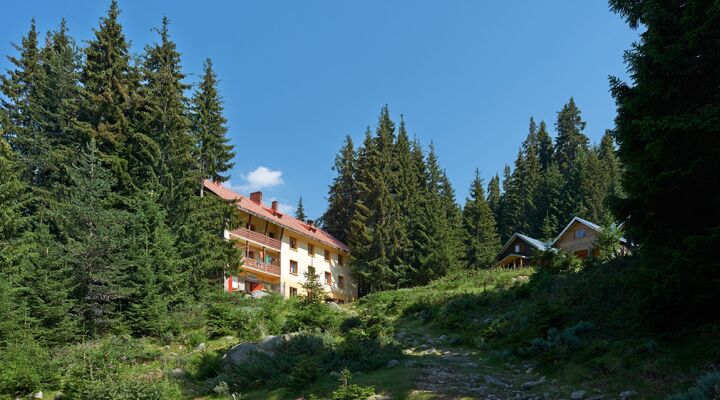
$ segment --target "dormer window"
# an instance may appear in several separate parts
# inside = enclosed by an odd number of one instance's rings
[[[580,239],[586,237],[586,231],[583,229],[577,229],[575,232],[575,239]]]
[[[519,253],[521,251],[520,249],[520,245],[518,244],[517,243],[514,247],[514,251],[515,253]]]

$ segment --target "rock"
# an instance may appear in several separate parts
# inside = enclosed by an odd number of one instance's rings
[[[174,378],[178,379],[182,378],[186,375],[186,371],[184,369],[180,368],[176,368],[171,371],[171,376]]]
[[[386,395],[385,395],[376,394],[371,396],[366,400],[391,400],[391,397]]]
[[[535,371],[534,370],[531,366],[531,368],[527,368],[525,372],[527,373],[525,374],[531,374]]]
[[[235,337],[233,336],[226,336],[222,338],[225,340],[235,340]]]
[[[583,390],[578,390],[571,393],[570,398],[573,400],[581,400],[585,397],[585,393],[587,393]]]
[[[440,335],[442,336],[438,337],[438,340],[441,341],[446,341],[448,339],[447,335]]]
[[[55,400],[60,400],[64,398],[64,396],[63,392],[59,392],[61,391],[57,392],[56,393],[54,397]]]
[[[602,395],[595,395],[588,398],[586,399],[589,400],[601,400],[606,396]]]
[[[626,399],[632,397],[636,395],[636,392],[632,390],[628,390],[621,392],[619,395],[620,399]]]
[[[341,377],[341,373],[337,371],[331,371],[329,374],[330,376],[335,378],[339,378]]]
[[[400,331],[395,334],[395,338],[399,340],[403,339],[406,335],[407,334],[403,331]]]
[[[203,343],[198,344],[195,350],[198,351],[202,351],[206,349],[206,345],[203,341]]]
[[[389,368],[392,368],[397,366],[401,363],[398,360],[394,359],[388,361],[386,366]]]
[[[462,354],[462,357],[469,357],[470,355],[470,353],[468,352],[466,352]]]
[[[34,399],[43,399],[43,393],[44,392],[40,391],[33,394],[32,394],[31,398]]]
[[[462,363],[461,366],[466,368],[470,368],[474,369],[478,367],[478,364],[474,362],[465,362],[467,363]]]
[[[484,378],[487,383],[503,387],[510,387],[510,385],[497,378],[490,375],[484,375]]]
[[[267,336],[257,343],[241,343],[231,348],[223,357],[230,365],[238,365],[247,361],[252,353],[257,352],[263,353],[272,356],[278,346],[290,340],[295,336],[299,335],[301,333],[293,333],[289,334],[272,336]]]
[[[539,379],[540,380],[530,381],[526,382],[521,385],[521,388],[525,390],[538,386],[546,382],[546,380],[544,376]]]
[[[415,361],[409,360],[404,363],[404,365],[405,367],[410,368],[414,367],[417,363]]]

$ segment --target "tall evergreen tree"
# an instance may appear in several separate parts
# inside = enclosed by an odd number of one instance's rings
[[[564,105],[557,115],[556,129],[557,133],[555,145],[555,159],[561,171],[566,176],[570,174],[579,153],[588,149],[588,139],[583,132],[587,122],[582,120],[580,111],[575,103],[573,98],[571,97],[568,103]]]
[[[330,186],[328,196],[328,207],[322,217],[323,226],[325,230],[338,239],[347,243],[349,239],[351,223],[355,209],[355,162],[356,156],[354,146],[350,136],[346,136],[345,141],[340,151],[335,158],[334,169],[336,176]]]
[[[500,179],[498,173],[492,177],[488,185],[487,194],[487,201],[490,208],[496,221],[499,217],[500,205],[501,198],[500,187]]]
[[[647,297],[654,308],[657,321],[678,328],[686,328],[686,322],[696,317],[698,321],[717,320],[719,314],[706,312],[720,308],[720,266],[714,253],[720,243],[720,187],[718,183],[718,161],[720,154],[718,115],[720,108],[720,41],[720,10],[714,2],[695,0],[680,2],[610,0],[611,9],[623,16],[632,28],[642,27],[644,31],[625,58],[633,83],[627,84],[614,77],[611,81],[612,91],[618,106],[615,134],[619,145],[619,156],[624,166],[623,183],[625,198],[619,203],[618,216],[628,217],[627,232],[638,242],[643,262],[637,269],[651,290]]]
[[[192,116],[192,130],[195,137],[197,157],[200,163],[201,175],[202,179],[208,179],[218,182],[226,182],[229,177],[226,173],[235,165],[232,161],[235,154],[227,136],[227,121],[223,114],[223,102],[217,88],[218,80],[213,68],[212,62],[208,57],[204,65],[204,73],[201,81],[192,98],[191,106]]]
[[[541,120],[537,133],[537,154],[539,159],[541,170],[545,171],[548,167],[552,161],[554,157],[554,152],[552,140],[547,130],[546,124],[544,120]]]
[[[295,217],[301,221],[305,221],[306,219],[306,215],[304,210],[304,206],[302,201],[302,197],[300,197],[295,211]]]
[[[463,225],[465,233],[465,246],[466,252],[465,259],[469,267],[474,268],[487,268],[491,266],[500,247],[500,241],[498,236],[494,217],[491,208],[486,200],[482,180],[480,176],[479,170],[476,170],[475,177],[470,187],[470,191],[463,210]]]
[[[131,64],[130,44],[125,38],[119,19],[120,11],[116,0],[112,0],[107,15],[100,20],[100,27],[95,32],[95,38],[89,41],[85,50],[85,61],[81,77],[83,98],[78,128],[90,139],[95,141],[103,162],[113,174],[117,185],[126,192],[131,191],[135,183],[129,171],[142,177],[145,173],[139,173],[135,170],[150,168],[157,164],[156,155],[158,151],[155,142],[142,133],[136,131],[140,117],[138,112],[141,102],[139,91],[140,85],[140,75],[137,68]]]

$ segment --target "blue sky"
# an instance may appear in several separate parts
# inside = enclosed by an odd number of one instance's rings
[[[388,1],[149,1],[121,0],[121,21],[136,53],[156,38],[151,28],[158,26],[163,15],[171,19],[171,34],[183,56],[183,66],[190,82],[196,81],[205,57],[214,59],[229,121],[229,134],[238,153],[230,184],[242,190],[262,189],[265,199],[276,199],[291,208],[301,194],[309,216],[318,217],[325,208],[327,188],[333,176],[332,161],[346,134],[360,143],[366,125],[374,125],[381,107],[386,103],[397,120],[404,113],[409,131],[427,145],[432,140],[456,190],[459,202],[463,203],[476,166],[486,180],[514,160],[531,115],[553,127],[557,110],[573,95],[588,123],[585,133],[595,142],[612,125],[616,107],[609,93],[608,75],[627,77],[621,55],[638,38],[603,1],[436,1],[426,0]],[[28,0],[5,3],[0,19],[0,55],[15,54],[11,44],[27,31],[31,17],[35,17],[40,30],[54,29],[64,15],[72,34],[81,41],[88,40],[110,1],[49,1]],[[9,66],[4,56],[0,62],[2,70]]]

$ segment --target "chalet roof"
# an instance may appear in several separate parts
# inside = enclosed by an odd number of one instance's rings
[[[575,216],[566,226],[560,233],[551,243],[551,245],[554,245],[566,232],[575,222],[578,222],[593,230],[597,232],[602,232],[603,228],[599,225],[591,222],[579,217]],[[626,239],[624,237],[620,239],[622,242],[626,242]],[[619,225],[619,227],[623,227],[621,226],[625,223]]]
[[[541,251],[545,251],[550,247],[547,244],[537,239],[535,239],[520,233],[514,233],[502,247],[498,254],[503,253],[511,244],[517,237],[533,247]]]
[[[266,207],[253,201],[248,197],[239,194],[219,184],[208,180],[204,180],[204,187],[225,200],[235,200],[238,208],[255,216],[269,221],[292,231],[297,234],[314,239],[329,246],[342,251],[349,252],[348,246],[320,228],[308,224],[290,215]]]

